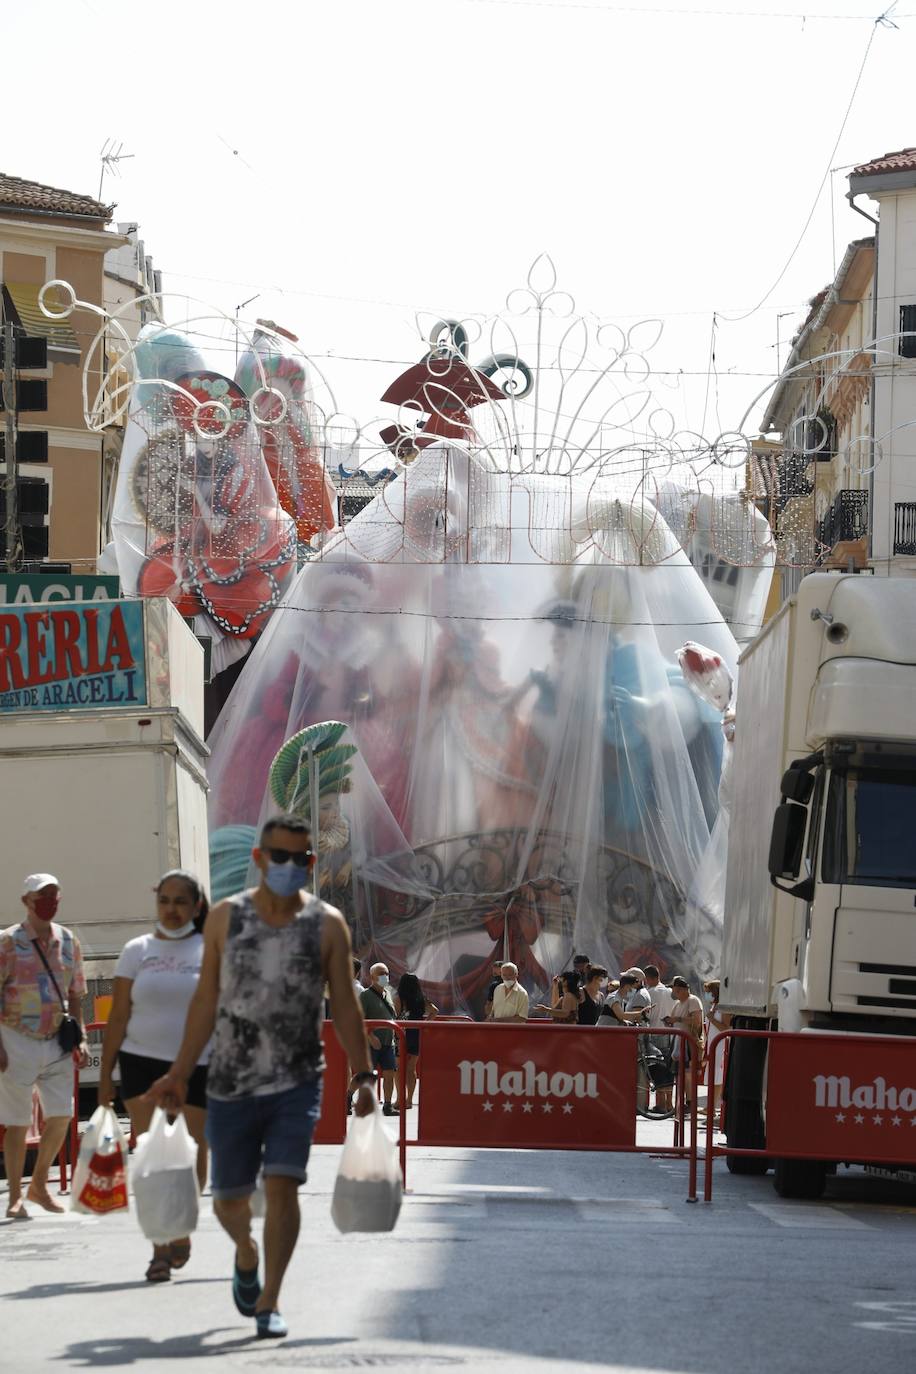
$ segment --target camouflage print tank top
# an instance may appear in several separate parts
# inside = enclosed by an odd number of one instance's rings
[[[207,1094],[220,1100],[277,1093],[319,1076],[324,1067],[321,1034],[324,980],[321,957],[321,933],[326,904],[311,896],[289,925],[277,928],[267,925],[259,916],[248,891],[230,899],[231,911],[221,969],[219,1001],[208,1072]]]

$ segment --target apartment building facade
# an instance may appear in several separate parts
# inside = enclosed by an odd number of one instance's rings
[[[876,575],[916,575],[916,194],[916,148],[908,148],[857,166],[849,176],[849,203],[873,225],[874,232],[849,244],[832,282],[811,300],[807,317],[793,340],[791,352],[773,391],[762,424],[763,434],[782,436],[771,522],[776,531],[783,597],[795,589],[801,576],[815,568],[870,570]]]
[[[27,532],[26,563],[70,566],[72,572],[94,572],[102,544],[104,447],[101,434],[90,432],[84,421],[83,366],[101,325],[100,317],[89,310],[77,310],[66,320],[49,320],[40,309],[39,292],[46,281],[63,280],[71,285],[78,299],[101,306],[105,299],[105,255],[126,241],[108,228],[113,209],[91,197],[0,173],[0,296],[3,318],[27,336],[43,336],[47,343],[47,367],[26,375],[47,380],[47,411],[22,413],[17,419],[20,434],[47,435],[47,459],[19,464],[22,498],[32,507],[46,506],[44,526],[32,523]],[[98,386],[105,353],[100,349],[88,377],[89,390]],[[35,454],[43,445],[34,443],[23,450]]]

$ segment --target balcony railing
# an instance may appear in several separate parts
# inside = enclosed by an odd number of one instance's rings
[[[816,533],[820,543],[831,551],[837,543],[844,541],[854,541],[862,538],[868,534],[868,490],[845,490],[839,492],[823,518],[818,524]]]
[[[894,510],[894,540],[893,551],[895,555],[916,556],[916,503],[912,502],[895,503]]]

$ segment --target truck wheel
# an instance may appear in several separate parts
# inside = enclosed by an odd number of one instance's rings
[[[726,1130],[728,1144],[739,1149],[757,1149],[765,1147],[765,1139],[758,1105],[753,1102],[740,1101],[727,1107]],[[733,1175],[756,1176],[766,1175],[770,1161],[764,1157],[728,1155],[726,1159],[726,1167]]]
[[[824,1191],[828,1165],[822,1161],[777,1158],[774,1162],[774,1187],[779,1197],[801,1199],[819,1199]]]
[[[740,1149],[765,1149],[766,1140],[761,1108],[767,1045],[766,1040],[737,1039],[732,1042],[725,1088],[725,1132],[729,1146]],[[726,1165],[729,1172],[736,1175],[759,1176],[767,1172],[770,1162],[766,1157],[726,1156]],[[741,1028],[754,1028],[754,1023],[741,1021]]]

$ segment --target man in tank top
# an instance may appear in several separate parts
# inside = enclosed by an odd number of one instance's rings
[[[217,904],[210,913],[204,931],[204,953],[198,988],[189,1008],[182,1045],[171,1071],[151,1087],[148,1097],[168,1110],[181,1110],[188,1080],[203,1048],[212,1037],[207,1096],[212,1189],[216,1216],[237,1247],[231,1291],[238,1311],[255,1318],[258,1337],[284,1337],[288,1330],[278,1310],[279,1290],[299,1232],[298,1188],[305,1180],[311,1137],[320,1112],[323,1059],[321,1032],[324,986],[328,985],[335,1030],[361,1087],[354,1108],[360,1117],[373,1110],[373,1082],[363,1016],[355,995],[349,934],[342,913],[304,891],[314,860],[309,826],[295,815],[280,815],[266,821],[252,857],[260,873],[260,885]],[[266,1198],[264,1281],[260,1282],[258,1250],[251,1233],[251,1196],[262,1171]]]

